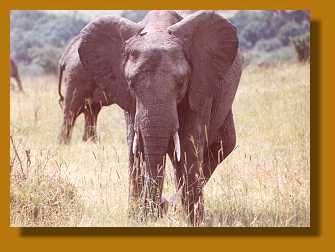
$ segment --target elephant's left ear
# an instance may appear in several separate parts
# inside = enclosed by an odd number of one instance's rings
[[[84,66],[92,75],[99,89],[98,94],[104,94],[95,99],[103,101],[111,100],[125,110],[129,111],[133,99],[130,94],[125,79],[122,68],[123,45],[125,41],[139,32],[142,28],[140,25],[124,18],[107,16],[97,18],[88,24],[80,33],[81,40],[78,50],[80,60]]]
[[[168,28],[169,33],[173,34],[182,41],[187,54],[192,64],[192,72],[189,91],[189,100],[192,110],[198,110],[205,100],[215,94],[216,90],[224,85],[223,81],[225,73],[230,69],[237,55],[238,49],[238,44],[237,29],[231,23],[221,16],[213,11],[199,11],[188,16],[179,22],[173,25]]]

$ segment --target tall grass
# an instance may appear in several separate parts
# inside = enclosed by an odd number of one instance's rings
[[[61,146],[56,143],[62,120],[62,113],[58,105],[58,98],[55,77],[46,77],[24,78],[25,93],[11,92],[11,112],[10,133],[15,144],[11,144],[11,226],[135,226],[139,225],[156,226],[186,226],[180,203],[174,208],[170,208],[166,216],[156,222],[138,223],[128,220],[128,183],[127,150],[125,124],[122,112],[117,106],[104,108],[99,116],[98,123],[99,144],[83,143],[81,139],[83,132],[83,116],[78,118],[72,138],[72,143],[68,146]],[[308,64],[291,64],[263,68],[249,65],[244,71],[233,107],[235,124],[237,135],[237,147],[229,157],[220,164],[205,188],[205,226],[310,226],[310,78],[310,69]],[[171,165],[168,161],[163,194],[169,197],[175,192],[174,180]]]

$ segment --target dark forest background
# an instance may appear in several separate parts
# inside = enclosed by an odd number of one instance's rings
[[[10,36],[11,42],[10,52],[12,57],[17,61],[24,74],[30,75],[53,74],[57,74],[57,62],[64,48],[71,38],[79,33],[79,32],[89,21],[98,16],[107,14],[109,15],[122,16],[136,22],[141,21],[148,11],[138,11],[126,10],[124,11],[12,11],[10,16],[11,32]],[[252,64],[265,65],[299,60],[304,61],[309,59],[310,24],[309,13],[305,11],[296,11],[282,10],[280,11],[219,11],[217,12],[229,19],[238,29],[240,44],[240,49],[244,56],[244,65]]]

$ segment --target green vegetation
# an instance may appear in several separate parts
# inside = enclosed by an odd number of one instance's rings
[[[64,48],[70,39],[74,36],[94,17],[101,15],[115,15],[122,16],[131,20],[137,22],[143,19],[147,12],[144,10],[126,10],[124,11],[96,11],[92,14],[82,11],[60,11],[59,13],[47,11],[12,11],[10,16],[11,22],[11,53],[25,73],[29,75],[50,74],[57,74],[57,62]],[[269,64],[297,59],[303,50],[305,55],[302,57],[309,58],[309,13],[305,11],[237,11],[234,15],[229,16],[229,20],[237,26],[240,42],[241,51],[243,52],[246,64]],[[291,42],[299,39],[303,39],[305,44],[303,49],[299,49],[296,44]],[[225,15],[225,12],[219,11],[220,14]]]
[[[140,22],[145,16],[148,12],[149,11],[141,10],[126,10],[122,12],[121,16],[133,21],[134,22]]]
[[[11,14],[11,32],[10,36],[11,40],[11,53],[18,62],[19,66],[27,66],[26,69],[32,75],[47,73],[56,73],[58,60],[61,54],[63,49],[71,38],[74,36],[86,25],[87,21],[75,14],[71,15],[49,13],[41,11],[13,11]]]
[[[284,10],[280,11],[240,11],[230,18],[230,21],[237,26],[240,43],[240,47],[245,56],[246,63],[262,64],[265,63],[269,64],[283,61],[296,60],[299,54],[292,42],[294,40],[301,38],[305,38],[306,45],[309,49],[309,42],[310,24],[309,13],[306,11],[287,11]],[[309,50],[305,51],[309,58]]]

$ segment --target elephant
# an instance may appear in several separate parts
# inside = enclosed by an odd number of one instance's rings
[[[185,214],[185,218],[190,225],[201,225],[204,220],[204,208],[203,189],[218,165],[234,150],[236,143],[236,136],[232,110],[232,106],[242,73],[240,53],[236,27],[214,11],[198,11],[182,18],[176,11],[149,11],[142,22],[134,23],[123,18],[107,16],[98,18],[90,22],[81,32],[81,38],[78,50],[80,60],[86,70],[91,73],[100,91],[93,96],[93,101],[99,101],[103,92],[110,94],[113,101],[125,110],[129,163],[129,207],[137,212],[142,212],[145,220],[149,218],[157,219],[163,215],[167,202],[162,195],[165,171],[166,155],[171,159],[175,173],[176,189],[181,195],[181,201]]]
[[[18,67],[16,63],[12,57],[10,57],[10,77],[15,79],[18,87],[21,92],[23,92],[22,83],[21,81],[19,72]]]
[[[71,40],[65,49],[58,63],[59,73],[58,92],[60,97],[59,102],[63,110],[64,116],[60,134],[59,137],[59,143],[68,144],[71,138],[71,134],[77,117],[82,113],[84,113],[85,121],[85,128],[82,140],[96,142],[97,138],[97,130],[96,132],[98,114],[103,106],[107,106],[112,104],[111,100],[107,99],[107,96],[103,99],[96,102],[92,102],[93,95],[96,90],[96,84],[92,76],[89,72],[85,70],[79,58],[78,51],[78,47],[80,43],[80,36],[78,35]],[[61,91],[62,81],[64,82],[66,91],[64,97]]]

